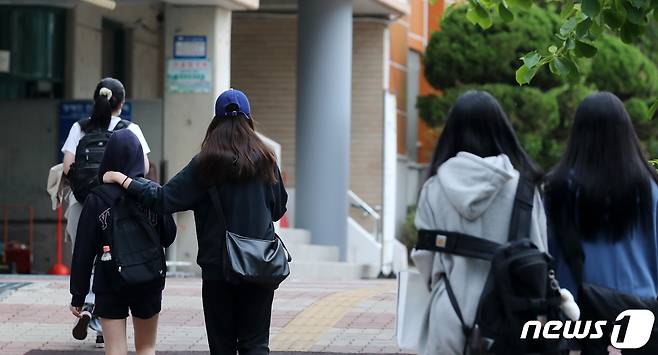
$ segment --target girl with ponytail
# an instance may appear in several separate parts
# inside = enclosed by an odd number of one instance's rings
[[[71,128],[67,138],[61,150],[64,155],[63,164],[64,174],[69,175],[72,165],[75,161],[77,147],[83,137],[87,134],[93,132],[113,131],[117,129],[125,128],[133,132],[140,142],[143,153],[145,173],[148,172],[149,163],[147,155],[150,149],[141,130],[137,124],[122,120],[119,116],[125,101],[125,88],[119,80],[112,78],[104,78],[97,85],[93,94],[94,103],[90,117],[76,122]],[[66,229],[67,240],[74,244],[78,228],[78,223],[82,210],[82,201],[78,201],[72,192],[68,195],[69,205],[66,211],[67,224]],[[85,338],[87,325],[97,331],[97,344],[100,348],[103,344],[102,333],[97,321],[89,316],[89,312],[84,315],[74,329],[75,338]],[[91,292],[85,301],[84,309],[92,309],[95,301],[95,296]]]

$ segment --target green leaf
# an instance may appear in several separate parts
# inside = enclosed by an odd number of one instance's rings
[[[525,10],[529,10],[532,6],[533,4],[533,0],[507,0],[509,7],[514,9],[515,8],[521,8]]]
[[[634,7],[639,9],[644,7],[649,4],[649,0],[631,0],[631,2]]]
[[[550,45],[548,49],[549,53],[554,54],[557,52],[558,48],[558,47],[554,45]]]
[[[627,14],[627,21],[629,21],[634,24],[641,25],[645,24],[647,23],[647,19],[646,14],[643,10],[635,7],[631,4],[627,2],[625,3],[625,7]]]
[[[549,69],[551,72],[552,73],[556,75],[559,75],[560,73],[556,63],[558,59],[556,58],[550,62],[549,63]]]
[[[471,23],[479,25],[483,29],[487,29],[491,27],[492,23],[491,14],[480,4],[475,2],[471,2],[471,5],[468,10],[466,16]]]
[[[555,72],[560,76],[564,78],[568,76],[570,72],[569,68],[562,59],[558,58],[557,58],[550,64],[553,64],[554,68],[555,69],[551,69],[551,71]]]
[[[652,120],[655,117],[656,113],[658,110],[658,98],[656,98],[649,108],[649,116]]]
[[[501,2],[498,7],[498,10],[501,17],[505,22],[510,22],[514,20],[514,16],[512,12],[505,6],[504,2]]]
[[[560,33],[562,36],[566,36],[574,30],[577,24],[577,21],[575,17],[571,17],[568,21],[564,23],[560,29]]]
[[[603,20],[609,27],[613,29],[617,29],[621,27],[625,21],[624,15],[619,12],[612,9],[605,9],[602,14]]]
[[[566,47],[568,50],[572,50],[575,49],[575,43],[574,39],[570,38],[566,40]]]
[[[581,41],[576,41],[575,48],[575,54],[578,56],[582,57],[591,58],[595,56],[598,50],[597,47],[594,46],[588,43]]]
[[[592,22],[592,20],[588,18],[578,23],[576,27],[576,34],[578,38],[581,38],[587,35],[591,26]]]
[[[593,21],[590,27],[589,31],[590,35],[594,37],[595,38],[601,36],[603,32],[603,29],[601,25],[597,21]]]
[[[653,12],[654,16],[654,19],[657,23],[658,21],[658,8],[654,8]]]
[[[647,25],[640,25],[633,23],[627,20],[622,27],[620,31],[620,36],[623,41],[629,44],[632,44],[639,37],[645,34],[647,29]]]
[[[528,68],[524,63],[516,72],[516,80],[519,85],[522,85],[530,83],[530,82],[536,74],[539,67],[532,68]]]
[[[524,65],[530,69],[532,69],[538,64],[541,59],[541,55],[535,51],[527,54],[520,59],[524,62]]]
[[[601,5],[599,1],[600,0],[582,0],[582,10],[584,14],[591,18],[597,17],[601,10]]]
[[[561,18],[565,19],[569,17],[570,17],[573,12],[574,8],[574,0],[567,0],[563,5],[561,9],[560,16]]]

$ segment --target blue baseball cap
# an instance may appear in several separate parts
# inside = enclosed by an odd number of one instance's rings
[[[232,89],[227,90],[220,94],[215,103],[215,117],[236,117],[241,114],[250,120],[250,106],[248,98],[242,91],[230,88]],[[232,108],[228,106],[235,106]]]

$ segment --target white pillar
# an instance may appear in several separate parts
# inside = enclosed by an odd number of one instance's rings
[[[351,105],[352,47],[352,0],[314,0],[298,2],[298,54],[297,87],[296,152],[296,211],[295,222],[297,226],[312,231],[313,243],[339,246],[343,261],[346,255],[348,203],[347,194],[349,183],[349,157]]]
[[[199,150],[207,128],[213,116],[215,99],[220,92],[230,87],[231,11],[217,6],[183,6],[167,5],[165,15],[165,72],[168,66],[168,61],[173,59],[174,36],[181,35],[207,36],[207,58],[212,68],[211,90],[205,93],[171,92],[165,78],[164,103],[164,158],[167,163],[166,176],[168,180],[185,166]],[[193,215],[190,211],[177,214],[178,235],[172,250],[173,254],[171,258],[180,261],[188,261],[195,265],[198,248]]]

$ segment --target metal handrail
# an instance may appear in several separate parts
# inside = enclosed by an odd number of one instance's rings
[[[364,215],[368,216],[374,220],[374,229],[372,232],[374,239],[379,242],[382,242],[381,233],[381,215],[372,207],[352,191],[348,189],[348,198],[350,201],[350,207],[358,208],[364,212]]]
[[[357,195],[352,191],[348,189],[348,197],[353,201],[352,205],[361,209],[367,214],[371,216],[376,220],[380,220],[381,218],[380,214],[373,208],[364,201]]]
[[[381,232],[382,230],[382,219],[380,214],[373,208],[352,191],[348,189],[348,197],[351,201],[351,206],[359,208],[365,212],[363,213],[374,219],[375,225],[373,233],[373,236],[376,241],[380,243],[380,258],[379,262],[380,276],[377,277],[382,277],[383,273],[384,259],[384,255],[385,241]]]

